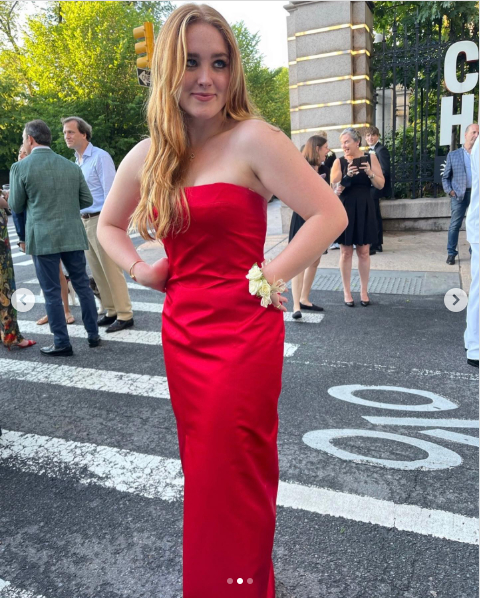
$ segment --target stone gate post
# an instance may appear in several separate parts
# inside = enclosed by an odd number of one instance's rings
[[[328,132],[329,147],[335,150],[339,148],[339,135],[346,126],[354,126],[361,130],[373,123],[373,109],[372,82],[370,76],[370,57],[372,49],[373,15],[371,2],[361,1],[293,1],[284,7],[288,12],[287,25],[289,60],[290,98],[292,139],[299,149],[310,136],[321,130]]]

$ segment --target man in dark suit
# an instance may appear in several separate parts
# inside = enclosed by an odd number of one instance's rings
[[[383,225],[380,207],[380,199],[384,197],[391,197],[390,156],[388,149],[383,144],[379,142],[380,133],[378,128],[372,125],[366,129],[366,141],[370,147],[369,152],[375,153],[381,166],[385,181],[385,185],[380,191],[372,186],[371,192],[375,205],[377,223],[378,237],[377,244],[370,247],[370,255],[383,251]]]
[[[26,124],[23,135],[23,144],[28,156],[12,166],[10,174],[10,186],[9,205],[15,213],[26,212],[26,253],[32,255],[40,285],[43,291],[50,329],[54,336],[54,344],[41,349],[42,354],[54,356],[68,356],[73,354],[63,308],[59,275],[60,259],[67,269],[73,286],[80,300],[83,322],[88,335],[88,345],[95,348],[101,342],[98,333],[96,304],[86,271],[85,251],[88,247],[86,233],[80,217],[80,210],[93,204],[93,199],[80,168],[75,164],[53,152],[51,148],[51,131],[42,120],[35,120]]]

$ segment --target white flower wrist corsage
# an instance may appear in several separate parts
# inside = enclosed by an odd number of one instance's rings
[[[255,263],[249,271],[246,277],[249,281],[249,293],[260,298],[261,298],[261,306],[266,307],[273,303],[271,297],[275,293],[283,293],[286,289],[286,285],[283,280],[275,281],[271,284],[266,279],[261,268]]]

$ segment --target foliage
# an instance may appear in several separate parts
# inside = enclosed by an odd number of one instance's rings
[[[405,128],[395,130],[395,140],[392,132],[386,135],[384,142],[394,160],[396,169],[395,176],[396,182],[394,188],[394,194],[396,198],[425,197],[431,197],[434,193],[434,185],[432,181],[421,180],[419,173],[422,169],[424,179],[428,177],[433,179],[434,171],[434,164],[436,153],[436,120],[434,116],[430,116],[427,123],[422,123],[418,120],[412,122]],[[414,157],[417,184],[414,191],[411,183],[400,182],[404,180],[411,180],[414,167]],[[449,148],[445,146],[439,146],[437,155],[442,156],[448,154]],[[441,188],[436,190],[440,195],[444,195]],[[422,130],[423,134],[421,139]]]
[[[404,65],[401,78],[405,75],[409,87],[416,76],[416,60],[419,59],[419,85],[424,87],[426,78],[423,66],[423,57],[432,53],[432,43],[443,42],[443,51],[452,43],[459,39],[471,39],[478,44],[479,23],[478,2],[466,1],[453,2],[449,1],[424,2],[400,1],[387,2],[377,1],[374,5],[374,30],[384,35],[386,51],[392,48],[394,40],[397,48],[409,47],[410,66]],[[374,70],[374,85],[380,87],[381,76],[377,66],[381,60],[382,44],[378,43],[375,47]],[[478,71],[478,65],[471,63],[465,64],[465,57],[461,54],[458,66],[460,72],[465,66],[467,71]],[[434,59],[429,68],[431,80],[435,82],[437,75],[437,66]],[[389,86],[392,82],[392,73],[388,72],[384,83]],[[419,45],[417,52],[416,47],[417,40]],[[440,67],[443,69],[443,59]],[[399,67],[402,68],[400,58]]]
[[[263,58],[258,48],[260,37],[258,33],[250,34],[243,21],[232,26],[236,38],[239,46],[246,76],[247,86],[252,100],[260,113],[267,121],[283,130],[286,134],[290,136],[290,114],[288,69],[284,67],[276,69],[269,69],[263,65]]]
[[[0,171],[8,168],[15,161],[25,121],[41,117],[52,129],[54,150],[71,159],[72,154],[63,141],[60,117],[79,114],[93,126],[93,142],[109,152],[117,165],[129,150],[147,133],[144,111],[147,90],[137,84],[132,29],[147,20],[154,22],[156,34],[173,7],[170,2],[133,1],[53,1],[39,4],[20,30],[23,2],[0,2]],[[287,69],[270,70],[263,65],[263,58],[258,49],[260,35],[250,33],[243,22],[233,26],[240,46],[250,93],[259,111],[266,119],[289,134],[290,128]]]
[[[479,7],[478,2],[470,1],[396,1],[374,1],[374,25],[375,31],[385,33],[387,37],[391,34],[391,29],[394,18],[405,25],[413,33],[416,20],[423,27],[435,21],[442,20],[442,36],[444,40],[456,38],[461,32],[464,22],[469,24],[472,37],[478,36],[479,16]]]
[[[376,89],[393,87],[393,74],[395,65],[396,83],[406,87],[410,92],[409,120],[406,124],[406,128],[400,127],[396,132],[394,141],[391,132],[384,141],[391,152],[395,144],[395,180],[411,180],[415,157],[417,187],[414,194],[411,184],[396,182],[395,187],[395,197],[429,196],[435,192],[433,183],[420,181],[418,166],[423,163],[423,179],[433,176],[433,167],[437,129],[439,125],[436,118],[437,106],[437,90],[442,97],[447,92],[444,84],[443,57],[447,47],[457,40],[470,39],[478,44],[479,17],[478,2],[448,1],[427,2],[399,1],[387,2],[377,0],[374,4],[374,31],[384,34],[385,44],[374,44],[373,83]],[[464,78],[463,70],[478,72],[478,63],[465,63],[465,56],[460,54],[457,65],[459,80]],[[426,146],[422,149],[419,136],[422,129],[427,138]],[[451,147],[455,148],[459,127],[454,127]],[[471,92],[475,97],[475,115],[478,109],[478,87]],[[454,95],[454,113],[458,110],[459,97]],[[417,90],[417,121],[415,124],[415,86]],[[438,155],[446,153],[448,148],[440,145]],[[391,51],[394,47],[394,42],[398,51],[394,59]],[[419,116],[422,112],[427,121],[422,123]],[[425,173],[426,162],[431,164]],[[416,129],[417,145],[414,143]],[[428,115],[424,114],[428,104]]]
[[[146,132],[142,108],[147,94],[136,82],[132,29],[146,20],[154,20],[157,30],[162,20],[172,9],[170,2],[49,2],[47,8],[36,13],[28,19],[26,32],[19,48],[18,11],[10,13],[10,24],[2,2],[0,17],[0,64],[2,104],[0,108],[0,128],[3,150],[0,154],[0,168],[9,167],[17,152],[24,123],[32,118],[43,118],[52,129],[54,150],[70,158],[73,153],[65,147],[62,136],[60,117],[75,114],[81,115],[92,124],[94,131],[94,142],[111,153],[117,164],[126,153]],[[8,35],[9,30],[15,31],[14,37]],[[3,144],[5,138],[14,142]]]

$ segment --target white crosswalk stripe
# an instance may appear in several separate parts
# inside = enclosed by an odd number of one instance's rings
[[[166,458],[110,447],[6,430],[0,440],[0,463],[22,472],[64,478],[72,477],[76,482],[85,485],[94,485],[151,498],[170,502],[180,500],[183,495],[183,479],[180,460]],[[284,507],[361,522],[474,545],[478,543],[478,519],[438,510],[429,509],[407,504],[396,504],[390,501],[288,482],[280,482],[277,504]]]
[[[160,332],[132,329],[128,329],[113,333],[106,333],[105,328],[99,328],[99,334],[103,339],[114,342],[121,342],[138,344],[155,345],[159,346],[162,344]],[[46,327],[39,327],[35,321],[22,319],[20,325],[23,334],[46,334],[51,335],[50,330]],[[86,339],[88,335],[83,325],[68,325],[68,332],[70,337],[75,338],[81,338]]]
[[[284,322],[307,323],[312,323],[317,324],[321,323],[324,318],[324,314],[312,313],[304,313],[300,320],[295,320],[292,318],[293,312],[284,312]],[[132,307],[133,311],[142,311],[154,313],[162,313],[163,309],[163,304],[159,303],[143,302],[138,302],[132,301]],[[163,295],[154,290],[135,283],[127,283],[127,287],[134,290],[141,290],[156,293],[159,298],[163,298]],[[39,284],[38,279],[32,279],[21,283],[23,285],[35,285]],[[44,297],[38,294],[35,298],[35,303],[45,303]]]
[[[18,380],[36,383],[49,384],[89,390],[164,399],[170,399],[166,377],[122,372],[80,367],[76,367],[30,361],[18,361],[11,359],[0,359],[0,378]]]
[[[29,591],[23,590],[14,586],[9,582],[0,579],[0,598],[46,598],[42,595],[35,594]]]
[[[152,289],[136,283],[130,282],[127,281],[127,287],[132,290],[138,290],[157,293],[160,296],[159,292]],[[39,285],[39,283],[38,279],[34,278],[23,282],[22,284],[27,285]]]
[[[139,330],[135,329],[128,329],[113,333],[106,333],[105,329],[99,328],[99,334],[101,338],[108,341],[141,344],[158,346],[162,345],[161,332]],[[38,326],[35,321],[21,319],[21,330],[24,335],[33,334],[51,334],[48,328]],[[88,335],[83,326],[77,325],[68,325],[69,336],[73,338],[81,338],[86,339]],[[290,357],[294,355],[299,346],[298,344],[284,343],[284,357]]]
[[[14,265],[15,267],[20,266],[26,266],[34,264],[32,259],[21,262],[15,262]]]
[[[143,312],[158,313],[162,313],[163,309],[163,303],[142,302],[132,301],[132,308],[134,312]],[[45,297],[42,295],[36,295],[35,298],[35,304],[45,304]]]
[[[132,301],[132,308],[134,312],[138,312],[163,313],[163,303],[142,302]],[[294,320],[290,311],[283,314],[285,322],[297,322],[312,323],[319,323],[324,319],[324,314],[304,314],[302,320]],[[43,295],[37,295],[35,298],[35,303],[42,304],[46,303]]]
[[[17,432],[5,431],[0,438],[2,449],[0,459],[4,464],[24,472],[42,474],[54,477],[58,475],[74,475],[77,482],[86,485],[94,485],[140,495],[149,498],[157,498],[171,502],[183,497],[183,479],[180,460],[138,453],[126,450],[86,443],[82,443],[32,434],[24,434]]]

